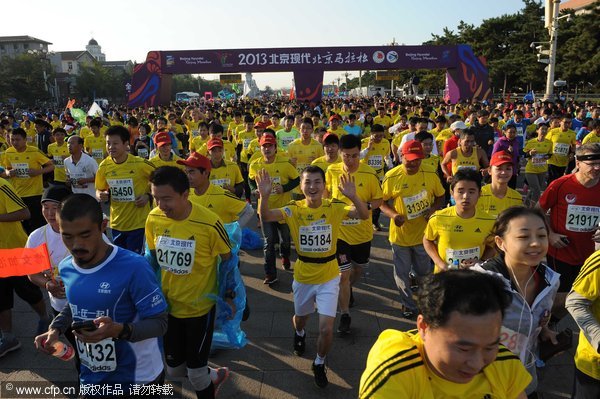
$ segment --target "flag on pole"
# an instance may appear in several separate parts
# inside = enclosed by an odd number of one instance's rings
[[[524,101],[534,102],[535,100],[535,95],[533,90],[530,91],[530,92],[524,95],[523,100]]]
[[[76,101],[75,99],[69,99],[67,103],[66,108],[70,109],[73,108],[74,105]]]
[[[0,278],[15,276],[21,276],[38,273],[51,268],[49,257],[46,244],[45,243],[37,247],[30,248],[0,249]]]

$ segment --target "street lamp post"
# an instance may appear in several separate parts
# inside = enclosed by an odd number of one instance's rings
[[[560,0],[546,0],[545,7],[546,7],[545,14],[545,27],[549,30],[550,42],[549,40],[550,47],[548,53],[549,57],[548,62],[546,88],[544,99],[550,101],[554,100],[554,85],[555,69],[557,54],[558,22],[558,21],[566,17],[569,22],[571,15],[564,15],[559,18],[559,12]]]

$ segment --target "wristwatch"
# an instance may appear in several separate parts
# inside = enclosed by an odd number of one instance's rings
[[[370,202],[365,203],[367,204],[367,208],[368,210],[372,210],[372,207]]]
[[[117,337],[118,340],[128,340],[130,337],[132,332],[131,327],[128,323],[123,323],[123,328],[122,330]]]
[[[236,295],[235,291],[229,291],[225,293],[225,299],[232,299],[232,300],[236,298]]]

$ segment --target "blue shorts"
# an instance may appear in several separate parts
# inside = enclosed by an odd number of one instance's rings
[[[145,228],[138,229],[129,231],[120,231],[112,228],[113,243],[118,246],[136,253],[143,255],[144,251]]]

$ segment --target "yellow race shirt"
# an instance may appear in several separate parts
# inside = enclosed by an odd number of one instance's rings
[[[0,222],[0,229],[3,233],[0,236],[0,249],[23,248],[27,241],[27,235],[24,230],[20,221],[14,221],[12,222]],[[23,209],[27,209],[27,205],[20,198],[12,186],[7,180],[0,178],[0,215],[16,212]]]
[[[201,205],[213,212],[216,213],[223,223],[231,223],[238,220],[240,214],[246,206],[246,202],[233,194],[227,190],[209,183],[209,186],[205,193],[198,196],[192,187],[190,190],[189,200],[193,203]]]
[[[452,159],[452,170],[453,176],[459,169],[469,169],[479,171],[480,167],[477,148],[473,148],[471,151],[471,155],[465,156],[460,147],[456,148],[456,158]]]
[[[308,207],[305,200],[293,201],[279,209],[286,223],[289,227],[291,236],[294,242],[299,257],[320,259],[329,257],[333,258],[325,263],[319,263],[298,259],[294,266],[294,278],[297,282],[305,284],[321,284],[331,280],[339,275],[339,269],[337,260],[335,256],[337,249],[337,241],[341,222],[346,219],[351,207],[340,201],[336,200],[323,199],[322,205],[316,209]]]
[[[327,132],[336,134],[338,137],[339,138],[340,138],[345,135],[348,134],[346,130],[345,131],[341,125],[335,130],[332,130],[330,127]]]
[[[153,164],[155,168],[157,168],[163,166],[173,166],[178,168],[182,170],[185,170],[185,166],[177,163],[177,160],[181,160],[182,158],[172,153],[171,154],[170,160],[166,161],[162,159],[161,159],[159,155],[157,155],[149,159],[149,162]]]
[[[318,166],[320,168],[326,173],[327,169],[330,165],[342,162],[341,158],[338,156],[335,161],[331,163],[327,162],[325,154],[324,156],[318,158],[314,160],[311,164],[312,165]]]
[[[156,260],[161,269],[161,283],[163,292],[169,306],[169,313],[176,318],[189,318],[203,316],[211,310],[216,302],[209,296],[217,294],[217,268],[219,255],[230,253],[230,242],[222,223],[216,214],[201,206],[192,203],[192,209],[190,214],[185,220],[177,221],[166,217],[164,213],[157,207],[152,210],[148,216],[145,226],[146,241],[150,250],[156,251]]]
[[[425,229],[424,236],[427,240],[433,241],[437,241],[438,255],[448,264],[453,264],[454,260],[458,259],[459,266],[467,265],[478,262],[482,257],[486,246],[491,240],[490,234],[496,218],[478,209],[474,216],[468,219],[463,219],[457,215],[455,206],[450,207],[436,211],[430,218]],[[439,271],[436,265],[436,272]]]
[[[98,164],[99,164],[106,158],[107,154],[106,145],[106,139],[102,136],[97,136],[92,135],[84,138],[84,147],[86,151],[91,157],[95,159]]]
[[[289,158],[280,155],[276,155],[275,160],[271,163],[266,163],[263,157],[258,158],[249,164],[249,179],[255,180],[258,171],[264,169],[269,173],[274,187],[276,184],[285,185],[290,181],[299,177],[295,167],[289,162]],[[291,191],[285,192],[277,194],[272,190],[268,203],[270,209],[281,208],[291,200]]]
[[[568,130],[564,133],[559,127],[548,131],[546,138],[552,142],[553,146],[552,150],[553,154],[546,163],[560,167],[567,167],[569,160],[569,156],[568,156],[572,146],[576,145],[576,133],[572,130]]]
[[[375,124],[379,124],[383,126],[387,132],[388,128],[392,126],[392,122],[393,122],[390,116],[386,115],[382,117],[378,115],[374,117],[373,122]]]
[[[451,128],[446,128],[441,131],[436,135],[434,135],[438,151],[438,154],[443,154],[443,150],[444,142],[448,140],[453,137],[453,132],[449,129]]]
[[[427,365],[422,339],[416,330],[405,332],[389,329],[382,332],[369,352],[366,367],[360,379],[359,399],[387,399],[408,398],[431,399],[475,399],[494,398],[516,399],[525,389],[532,378],[518,358],[505,347],[500,344],[495,360],[487,366],[474,378],[466,384],[458,384],[442,378]]]
[[[26,132],[26,136],[27,134],[26,140],[28,145],[34,145],[35,147],[35,141],[37,133],[36,128],[35,130],[35,125],[32,123],[29,124],[29,127],[26,126],[25,122],[21,122],[21,128],[23,128]]]
[[[188,131],[189,138],[190,144],[192,140],[194,138],[195,138],[199,136],[199,129],[198,127],[202,120],[195,121],[192,119],[187,119],[185,120],[184,121],[185,125]]]
[[[256,137],[256,133],[253,129],[249,132],[248,132],[244,129],[243,131],[237,134],[235,141],[235,145],[242,145],[242,149],[247,149],[251,141],[255,139],[257,136]]]
[[[79,132],[79,136],[85,141],[86,138],[90,136],[93,136],[93,133],[90,127],[86,126],[82,126]]]
[[[432,206],[436,197],[444,197],[445,191],[437,174],[422,168],[415,175],[409,175],[402,164],[387,172],[382,184],[383,201],[393,200],[393,208],[404,217],[405,221],[403,225],[399,227],[392,221],[390,221],[389,238],[390,243],[405,247],[411,246],[422,245],[422,240],[427,221],[423,216]]]
[[[441,161],[441,157],[438,155],[429,154],[431,155],[427,155],[424,159],[422,159],[421,165],[423,169],[433,172],[437,173]]]
[[[129,231],[144,228],[146,218],[151,208],[150,202],[142,207],[137,207],[134,202],[137,197],[150,192],[149,187],[149,176],[156,167],[147,160],[129,154],[125,162],[118,164],[110,157],[106,158],[99,166],[95,180],[95,188],[101,191],[108,190],[110,194],[110,227],[122,231]]]
[[[242,149],[240,156],[241,159],[240,162],[249,164],[250,162],[255,160],[259,156],[261,155],[259,140],[258,138],[254,138],[249,144],[247,149]]]
[[[582,144],[593,143],[600,143],[600,136],[593,131],[586,135],[582,141]]]
[[[477,209],[490,215],[496,217],[504,210],[510,207],[523,205],[523,200],[521,194],[517,191],[507,186],[507,192],[503,198],[499,198],[494,195],[491,190],[491,184],[487,184],[482,187],[480,197],[477,203]]]
[[[376,172],[380,180],[382,180],[384,176],[385,158],[390,155],[390,144],[388,140],[384,139],[379,143],[373,143],[372,149],[367,153],[366,157],[361,160],[361,163],[365,164],[373,168]],[[365,150],[368,146],[370,138],[366,138],[362,140],[361,150]]]
[[[548,168],[547,163],[548,158],[552,155],[553,144],[550,140],[544,139],[540,142],[537,137],[527,141],[524,148],[524,152],[527,153],[534,149],[538,152],[535,155],[528,157],[525,172],[526,173],[538,174],[547,172]]]
[[[51,161],[37,147],[27,146],[23,152],[18,152],[14,147],[10,147],[5,151],[3,161],[4,166],[6,170],[14,169],[17,171],[15,176],[9,179],[17,194],[22,198],[42,195],[43,191],[43,175],[39,175],[31,178],[28,173],[29,169],[34,169],[38,170]]]
[[[200,148],[206,144],[209,138],[209,136],[208,136],[204,138],[200,135],[193,137],[189,142],[189,147],[190,151],[193,151],[198,152]]]
[[[324,155],[323,146],[317,141],[312,138],[308,145],[303,144],[301,137],[289,144],[287,154],[289,158],[295,158],[296,168],[299,174],[317,158]]]
[[[235,163],[223,159],[223,163],[218,167],[212,166],[209,179],[211,183],[216,186],[222,187],[227,185],[232,187],[243,182],[243,178],[239,166]]]
[[[66,173],[64,165],[64,160],[70,156],[67,144],[63,142],[63,145],[59,147],[56,143],[51,143],[48,147],[48,154],[53,161],[55,167],[54,172],[54,180],[58,182],[66,182]]]
[[[600,251],[596,251],[587,259],[582,267],[580,272],[573,285],[572,290],[576,292],[592,302],[591,307],[592,314],[596,320],[600,320]],[[582,332],[579,333],[579,341],[575,356],[575,364],[578,370],[595,379],[600,381],[600,355],[597,351],[590,343]]]
[[[382,199],[382,192],[379,179],[374,169],[364,164],[359,164],[358,170],[350,174],[355,180],[356,190],[357,194],[361,201],[366,202]],[[361,244],[372,240],[373,232],[371,217],[366,220],[354,219],[343,220],[340,235],[340,239],[351,245]],[[326,187],[331,198],[339,200],[349,205],[353,203],[339,191],[340,175],[347,174],[344,170],[344,164],[341,162],[329,166],[326,172]]]

